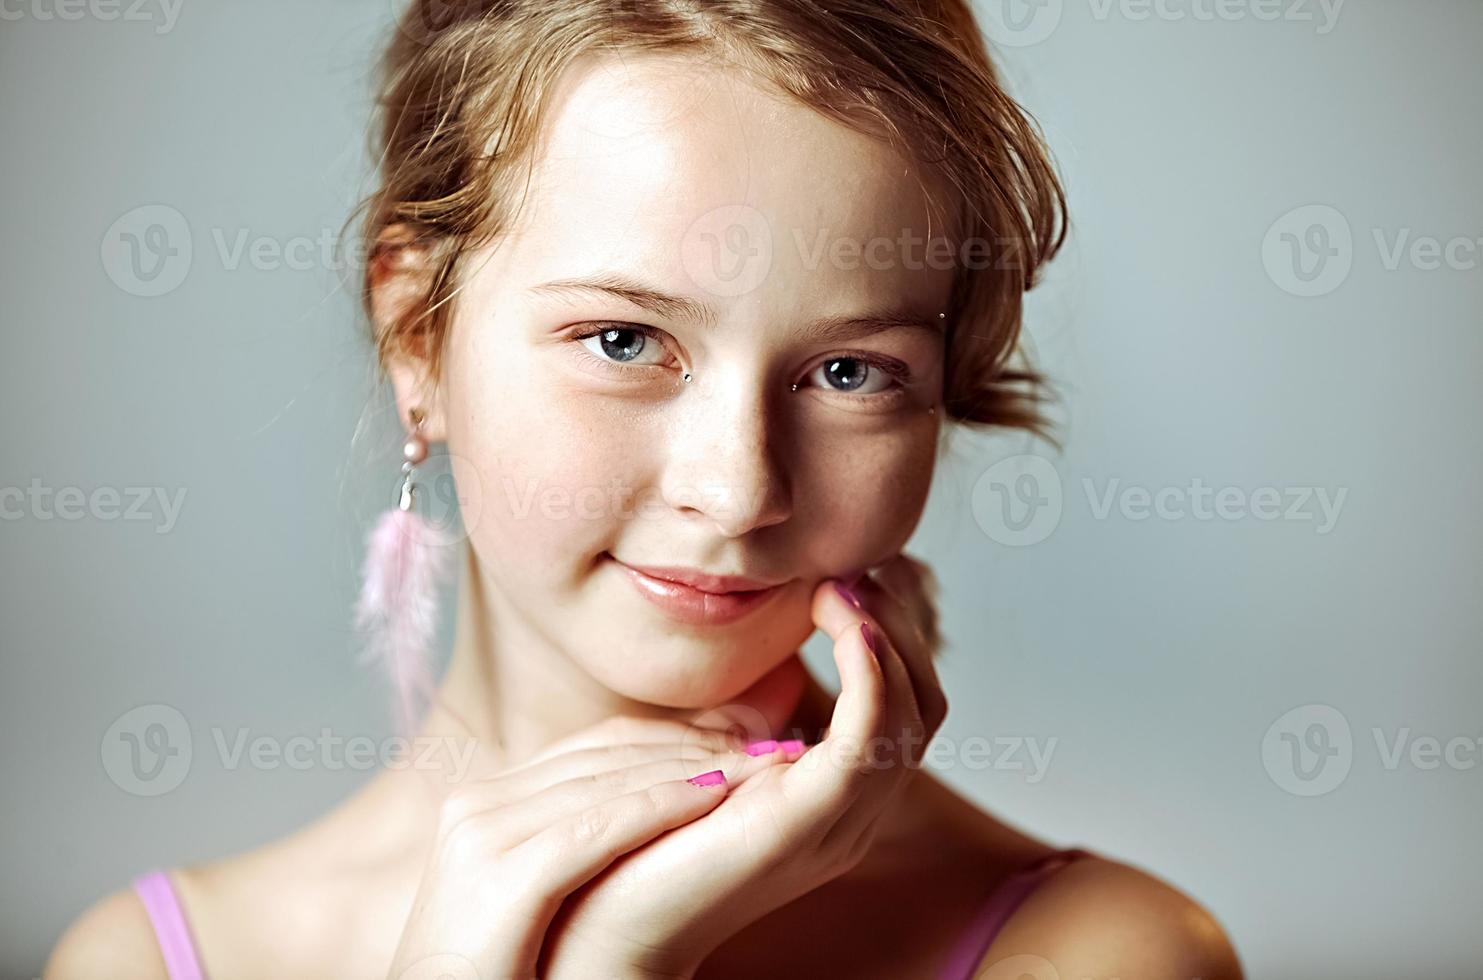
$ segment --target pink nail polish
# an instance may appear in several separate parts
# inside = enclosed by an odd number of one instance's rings
[[[769,739],[750,742],[746,747],[746,752],[752,756],[758,756],[768,754],[775,750],[778,744],[775,740]]]
[[[702,773],[687,779],[687,782],[699,786],[703,786],[725,785],[726,781],[722,770],[717,769]]]
[[[861,632],[868,647],[873,654],[878,652],[873,629],[868,622],[862,621],[860,625]]]
[[[804,751],[805,746],[803,740],[799,739],[789,739],[778,743],[789,755],[800,754]]]
[[[855,593],[845,586],[842,582],[836,581],[835,588],[844,599],[857,609],[863,609],[862,605]]]

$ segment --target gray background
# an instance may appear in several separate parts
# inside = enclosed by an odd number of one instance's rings
[[[1317,4],[1257,3],[1168,0],[1163,13],[1101,0],[1050,0],[1024,30],[994,26],[1008,80],[1043,123],[1069,184],[1075,236],[1029,307],[1035,351],[1064,389],[1069,442],[1060,456],[1022,438],[958,437],[912,549],[932,560],[945,584],[943,676],[954,707],[939,737],[1021,736],[1055,748],[1041,779],[1013,757],[954,755],[943,776],[1004,818],[1058,844],[1082,844],[1154,871],[1208,904],[1231,934],[1252,977],[1457,977],[1483,974],[1480,904],[1480,526],[1480,354],[1483,5],[1471,0],[1348,0],[1330,27]],[[353,665],[348,620],[363,527],[391,495],[397,447],[373,379],[345,269],[316,256],[297,268],[231,251],[240,234],[278,246],[333,237],[364,190],[369,55],[385,34],[392,0],[186,2],[169,25],[155,2],[144,19],[49,19],[54,0],[7,0],[0,26],[0,282],[0,488],[156,488],[185,497],[173,527],[156,499],[138,520],[100,509],[78,519],[46,518],[54,504],[11,501],[0,531],[4,825],[0,974],[32,977],[67,921],[139,872],[253,847],[317,816],[368,776],[353,767],[227,767],[211,735],[386,734],[380,688]],[[1121,487],[1275,489],[1282,511],[1302,492],[1347,493],[1335,524],[1246,511],[1209,520],[1096,509],[1112,479]],[[102,750],[121,715],[155,703],[174,707],[194,742],[189,778],[161,796],[138,795]],[[1332,207],[1352,229],[1348,277],[1300,297],[1279,237],[1305,204]],[[149,297],[105,241],[159,222],[160,206],[179,213],[193,245],[178,287]],[[1386,253],[1401,232],[1475,244],[1441,267]],[[1460,738],[1468,753],[1434,765],[1424,752],[1389,761],[1378,740]],[[1333,750],[1313,780],[1294,767],[1285,735],[1324,736]],[[809,660],[827,672],[828,650],[811,640]],[[140,205],[149,219],[109,229]]]

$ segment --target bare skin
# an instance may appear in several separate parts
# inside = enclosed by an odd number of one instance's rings
[[[434,712],[421,733],[477,740],[472,779],[537,761],[549,747],[616,716],[670,722],[737,699],[774,676],[803,678],[775,723],[777,734],[816,738],[835,715],[828,691],[787,668],[821,616],[854,616],[818,594],[819,583],[864,568],[895,568],[928,497],[940,428],[943,343],[915,326],[822,341],[800,325],[893,308],[930,321],[949,304],[951,271],[899,262],[878,266],[809,261],[815,232],[859,243],[941,233],[931,178],[883,146],[723,71],[629,57],[574,74],[560,99],[521,221],[501,245],[472,256],[441,378],[429,379],[414,357],[389,365],[400,411],[425,410],[428,437],[449,447],[469,532],[453,654],[441,691],[452,713]],[[446,786],[426,770],[383,771],[340,807],[289,837],[175,875],[209,974],[216,980],[244,977],[385,977],[416,917],[414,899],[427,878]],[[758,918],[742,918],[694,971],[703,980],[764,976],[932,977],[981,902],[1009,871],[1054,849],[975,807],[926,771],[913,772],[878,815],[869,847],[851,868]],[[1059,872],[1023,906],[984,958],[989,980],[1037,976],[1228,980],[1241,975],[1228,941],[1208,912],[1172,887],[1127,865],[1092,858]],[[717,627],[678,628],[633,591],[613,559],[760,575],[782,583],[765,616]],[[120,891],[91,908],[62,938],[44,977],[164,977],[148,921],[134,896]],[[707,242],[707,216],[741,204],[783,243],[751,288],[730,293],[687,259],[687,246]],[[605,295],[534,288],[618,267],[713,307],[709,328]],[[658,510],[578,516],[514,505],[527,488],[578,493],[615,482],[657,498]],[[828,390],[820,358],[847,350],[910,368],[898,391],[872,368],[861,391]],[[577,340],[571,326],[639,324],[655,331],[638,362],[616,368],[593,334]],[[912,664],[917,709],[930,701],[926,644],[890,629],[889,646]],[[388,269],[377,278],[377,319],[394,317],[415,264],[410,274]],[[866,583],[864,617],[887,617],[887,592]],[[927,615],[918,596],[906,602],[915,617]],[[913,694],[896,684],[891,703]]]
[[[436,822],[440,777],[410,770],[383,770],[340,806],[288,837],[243,853],[173,871],[208,974],[218,980],[254,977],[384,977],[416,888]],[[1010,871],[1054,850],[987,814],[922,769],[891,811],[873,847],[856,868],[740,931],[706,960],[696,977],[709,980],[758,976],[934,977],[986,894]],[[1009,980],[1051,963],[1055,976],[1238,978],[1241,970],[1220,927],[1207,911],[1166,883],[1119,862],[1085,858],[1049,880],[1020,910],[981,960],[987,980]],[[90,977],[106,964],[110,976],[159,979],[166,976],[149,922],[133,893],[121,891],[95,904],[63,937],[44,978]],[[833,697],[810,677],[784,731],[816,732],[829,717]],[[445,735],[464,731],[447,713],[435,712],[422,734]],[[460,592],[460,622],[477,621],[477,597],[467,588]],[[475,771],[497,771],[504,763],[481,752]],[[1125,941],[1133,933],[1143,937],[1136,947]]]

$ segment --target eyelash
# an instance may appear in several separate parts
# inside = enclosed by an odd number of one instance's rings
[[[911,382],[912,374],[905,365],[861,351],[844,351],[830,356],[808,373],[833,360],[849,359],[862,362],[886,374],[896,383],[890,388],[881,391],[858,395],[836,389],[824,388],[826,392],[859,401],[891,400],[905,395],[905,386]],[[631,377],[632,372],[655,367],[659,365],[631,365],[598,357],[579,342],[595,337],[614,329],[631,330],[663,345],[662,330],[640,324],[610,322],[604,325],[573,334],[569,340],[577,345],[577,355],[584,360],[595,364],[617,376]]]
[[[663,346],[659,330],[644,325],[612,322],[608,322],[585,331],[576,333],[569,339],[577,345],[577,355],[612,370],[615,374],[628,375],[631,371],[660,366],[658,365],[632,365],[605,359],[597,356],[580,344],[580,341],[593,338],[615,329],[636,332]]]

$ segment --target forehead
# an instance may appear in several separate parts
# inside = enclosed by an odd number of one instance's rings
[[[948,295],[952,272],[921,263],[928,237],[941,238],[947,199],[929,174],[882,142],[823,116],[739,68],[705,63],[695,56],[593,55],[568,70],[552,97],[522,208],[509,237],[518,240],[522,275],[551,277],[617,269],[699,289],[703,300],[718,307],[772,314],[807,303],[830,306],[911,299],[931,304]],[[767,252],[765,274],[739,286],[724,276],[713,280],[705,262],[730,250],[743,257]]]

